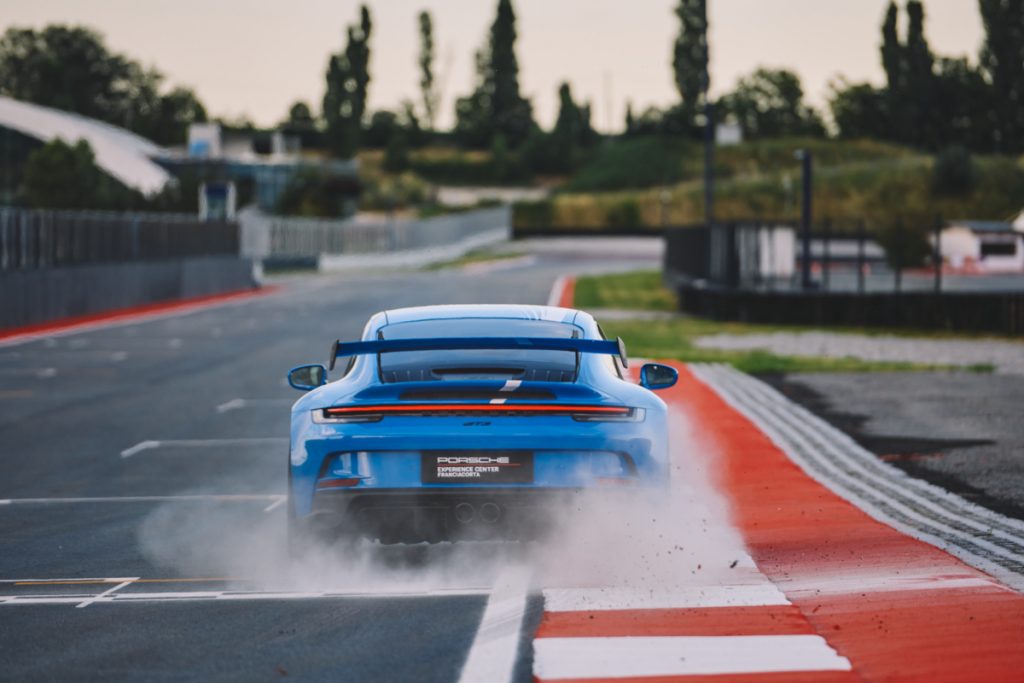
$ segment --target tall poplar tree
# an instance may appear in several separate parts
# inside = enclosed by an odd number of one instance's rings
[[[438,98],[434,82],[433,64],[435,57],[435,53],[431,15],[426,11],[422,11],[419,15],[418,20],[420,36],[420,51],[419,55],[420,77],[420,85],[423,108],[428,128],[434,131]]]
[[[531,103],[521,96],[518,77],[519,69],[514,47],[517,36],[514,11],[510,0],[498,0],[496,18],[490,29],[488,44],[477,53],[477,86],[472,94],[458,100],[456,134],[467,144],[478,146],[492,145],[499,136],[510,146],[517,146],[524,141],[533,125]]]
[[[708,26],[706,0],[680,0],[675,12],[681,24],[674,46],[672,63],[675,82],[681,99],[679,110],[682,124],[689,129],[696,126],[697,115],[705,103],[705,97],[710,85],[710,78],[708,68]]]
[[[1024,151],[1024,0],[979,0],[981,14],[986,33],[981,59],[986,74],[993,87],[996,146],[999,151],[1013,153]]]
[[[341,158],[351,158],[358,149],[362,123],[366,108],[368,85],[370,80],[369,67],[370,48],[369,43],[372,27],[371,18],[367,8],[364,4],[360,9],[360,21],[358,25],[349,26],[347,32],[347,43],[344,51],[329,58],[326,80],[326,90],[323,102],[323,113],[327,128],[326,135],[328,149],[333,156]]]

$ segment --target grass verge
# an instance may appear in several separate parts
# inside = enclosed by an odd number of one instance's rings
[[[425,267],[425,270],[440,270],[450,268],[456,268],[478,263],[508,260],[522,257],[526,253],[521,251],[502,252],[498,252],[487,249],[480,249],[471,251],[458,258],[429,265]]]
[[[620,336],[626,341],[631,355],[648,358],[673,359],[688,362],[713,362],[728,363],[748,373],[942,371],[993,372],[992,365],[960,367],[922,363],[868,361],[852,357],[838,358],[791,356],[780,356],[764,351],[735,351],[699,348],[694,345],[696,338],[719,334],[745,334],[810,331],[818,328],[763,325],[715,321],[683,316],[661,320],[601,320],[602,327],[609,336]],[[609,309],[675,312],[675,296],[662,286],[660,273],[652,271],[580,277],[576,282],[574,306],[584,309]],[[829,328],[832,332],[867,334],[890,334],[931,337],[953,336],[947,333]]]

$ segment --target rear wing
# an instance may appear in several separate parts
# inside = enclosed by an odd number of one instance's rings
[[[618,356],[624,367],[628,367],[628,363],[625,345],[621,338],[614,340],[594,340],[565,338],[487,337],[450,337],[443,338],[375,340],[371,341],[347,342],[335,341],[332,345],[329,361],[329,369],[334,369],[337,358],[381,353],[413,351],[454,350],[517,350],[570,351],[580,353],[592,353]]]

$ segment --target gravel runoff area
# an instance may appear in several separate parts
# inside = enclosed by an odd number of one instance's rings
[[[851,436],[861,446],[913,476],[924,479],[998,512],[1024,519],[1024,422],[1020,418],[1020,406],[1024,405],[1024,382],[1020,376],[953,372],[874,372],[870,373],[800,373],[760,377],[789,397]]]
[[[929,339],[826,332],[777,333],[740,335],[723,334],[700,337],[693,342],[699,348],[741,351],[762,350],[782,356],[827,357],[839,358],[852,357],[869,361],[907,362],[966,367],[991,364],[997,374],[1024,375],[1024,343],[987,339]]]

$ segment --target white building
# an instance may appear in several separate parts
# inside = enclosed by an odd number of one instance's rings
[[[944,262],[958,270],[981,273],[1024,273],[1024,211],[1014,222],[980,221],[961,220],[952,222],[940,233],[940,249]]]

